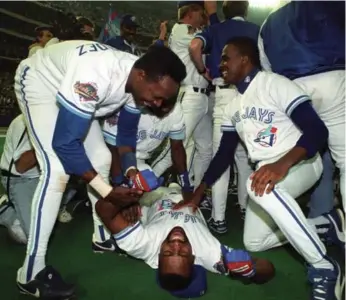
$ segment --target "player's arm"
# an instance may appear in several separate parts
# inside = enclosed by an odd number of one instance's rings
[[[220,21],[217,15],[217,1],[204,1],[204,7],[207,13],[209,20],[210,25],[216,24],[221,22]]]
[[[211,45],[212,37],[210,27],[209,27],[205,29],[204,28],[203,32],[197,34],[193,40],[191,42],[189,47],[189,51],[191,59],[199,73],[203,74],[203,72],[206,72],[206,68],[203,59],[203,53],[209,53],[209,52]]]
[[[22,174],[26,172],[31,169],[37,165],[38,165],[37,159],[35,153],[36,152],[32,149],[26,151],[20,155],[19,160],[18,158],[15,162],[15,167],[18,173]]]
[[[261,65],[263,69],[264,70],[268,71],[272,71],[270,62],[265,52],[263,38],[265,34],[264,32],[265,28],[266,21],[265,21],[262,26],[259,33],[258,38],[258,46],[260,58]]]

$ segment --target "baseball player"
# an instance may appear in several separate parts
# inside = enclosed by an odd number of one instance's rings
[[[311,97],[312,103],[317,112],[326,125],[329,131],[329,137],[328,142],[331,154],[340,172],[340,187],[343,204],[345,210],[345,103],[345,28],[344,24],[345,16],[345,2],[319,2],[291,1],[270,15],[262,26],[258,42],[261,56],[261,62],[265,70],[270,70],[293,80]],[[281,57],[285,57],[284,62]]]
[[[251,161],[255,164],[256,170],[247,180],[247,190],[251,199],[247,207],[244,232],[244,245],[250,251],[261,251],[282,245],[287,240],[304,258],[308,264],[308,278],[312,286],[312,300],[325,299],[331,300],[340,299],[343,280],[339,265],[326,255],[326,249],[317,234],[324,232],[324,236],[344,249],[345,245],[343,228],[345,219],[339,209],[308,222],[295,199],[308,190],[317,182],[322,172],[322,163],[318,152],[323,146],[328,137],[327,129],[312,107],[310,98],[293,82],[282,76],[270,72],[260,71],[259,55],[256,43],[252,39],[245,37],[238,37],[231,40],[223,50],[220,68],[225,82],[236,85],[238,93],[235,99],[226,106],[222,128],[223,132],[220,146],[205,175],[202,183],[197,189],[191,203],[198,204],[206,187],[213,184],[233,160],[233,155],[240,138],[246,145]],[[322,225],[324,231],[319,230]]]
[[[206,7],[208,12],[211,25],[193,39],[190,46],[191,57],[196,67],[199,72],[209,72],[213,83],[216,87],[215,96],[215,103],[213,113],[213,153],[215,154],[219,146],[222,134],[221,129],[222,120],[225,107],[236,95],[236,90],[234,86],[230,86],[224,82],[219,69],[220,60],[223,47],[228,40],[236,36],[246,36],[252,38],[257,41],[259,27],[253,23],[246,21],[245,18],[247,14],[248,5],[248,1],[224,1],[223,6],[223,10],[226,20],[220,23],[217,18],[216,11],[216,1],[206,1]],[[220,234],[227,232],[227,227],[225,219],[225,214],[227,203],[229,180],[230,182],[230,171],[229,167],[225,172],[212,187],[212,214],[208,222],[210,229]],[[238,202],[242,211],[246,208],[247,202],[246,181],[252,170],[248,162],[248,157],[245,149],[240,142],[235,155],[235,160],[238,171]],[[207,70],[202,59],[202,53],[209,53],[209,64],[210,70]]]
[[[136,148],[137,166],[142,171],[146,170],[146,173],[152,172],[151,168],[146,162],[167,137],[169,140],[173,165],[179,175],[180,180],[184,192],[191,192],[192,187],[190,183],[186,165],[186,155],[183,141],[185,138],[185,125],[180,103],[176,103],[174,108],[171,113],[161,119],[152,115],[142,113],[140,119],[138,128]],[[112,158],[111,178],[114,185],[120,185],[127,182],[118,167],[117,142],[118,129],[117,125],[119,117],[117,113],[115,116],[109,118],[104,122],[103,129],[103,133],[107,144],[111,150]]]
[[[183,91],[180,92],[179,97],[184,115],[186,130],[186,136],[184,144],[186,147],[191,137],[195,143],[196,153],[192,151],[187,152],[187,160],[188,170],[193,169],[193,171],[188,173],[194,174],[194,178],[189,180],[195,185],[200,183],[202,174],[204,173],[212,157],[212,143],[211,139],[212,133],[212,125],[211,120],[208,114],[208,101],[207,90],[208,82],[196,68],[190,58],[189,49],[189,45],[192,40],[204,21],[203,16],[204,12],[203,5],[203,0],[201,5],[200,1],[185,1],[179,3],[178,8],[179,22],[174,25],[168,42],[169,46],[180,58],[186,66],[187,75],[182,84]],[[163,151],[163,154],[156,159],[152,165],[155,174],[161,175],[172,163],[169,151]]]
[[[130,255],[142,260],[152,268],[157,270],[156,275],[159,286],[179,298],[193,298],[205,295],[207,288],[206,270],[219,274],[230,274],[240,277],[249,278],[253,281],[259,280],[263,282],[270,279],[274,273],[274,269],[271,263],[265,260],[256,260],[246,251],[239,249],[233,249],[221,244],[209,231],[201,212],[197,207],[195,213],[191,207],[179,208],[176,204],[182,200],[182,195],[180,189],[175,187],[163,188],[161,187],[151,193],[153,203],[148,207],[136,205],[131,207],[132,213],[124,213],[119,206],[110,204],[103,200],[99,200],[96,205],[97,211],[105,225],[113,233],[118,245]]]
[[[78,175],[88,183],[90,201],[94,203],[101,197],[113,202],[127,203],[130,199],[136,199],[142,193],[138,188],[112,187],[108,182],[109,170],[111,162],[111,156],[104,141],[98,118],[120,109],[117,143],[124,175],[135,181],[139,175],[136,166],[136,159],[133,151],[136,145],[136,136],[141,107],[146,108],[153,113],[169,112],[179,88],[180,82],[186,75],[185,67],[177,56],[167,48],[153,47],[140,59],[130,54],[113,49],[106,45],[89,41],[65,41],[41,50],[31,57],[22,61],[17,69],[15,77],[15,92],[28,129],[29,136],[35,150],[36,156],[42,173],[32,203],[30,230],[26,257],[23,265],[18,272],[17,283],[21,292],[38,297],[46,298],[63,297],[68,298],[74,291],[75,286],[65,283],[55,268],[45,266],[45,256],[49,239],[55,220],[63,193],[70,174]],[[92,246],[94,251],[112,251],[116,248],[94,211],[94,232]],[[157,59],[163,60],[160,64],[156,64]]]

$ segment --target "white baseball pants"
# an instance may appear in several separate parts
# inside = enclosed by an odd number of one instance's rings
[[[222,136],[221,127],[223,120],[225,106],[235,97],[236,91],[237,90],[229,88],[221,89],[216,86],[215,103],[213,114],[213,150],[214,156],[218,149]],[[239,142],[235,154],[235,163],[237,167],[238,182],[238,202],[241,208],[245,208],[247,204],[247,198],[248,196],[246,188],[246,181],[252,172],[252,171],[244,145]],[[230,182],[230,169],[229,167],[212,187],[212,201],[213,205],[212,212],[212,216],[215,221],[220,221],[225,220],[225,214],[227,203],[229,180]]]
[[[194,174],[194,180],[190,182],[196,186],[200,184],[202,178],[210,163],[212,155],[212,124],[210,116],[207,114],[208,110],[208,98],[206,94],[194,91],[192,86],[185,86],[185,89],[180,96],[186,129],[186,137],[184,143],[185,149],[187,146],[190,138],[192,138],[195,146],[190,145],[190,150],[187,154],[187,165],[188,169],[193,169],[192,174]],[[162,153],[153,163],[152,166],[154,172],[157,176],[161,176],[172,164],[170,151],[165,150]]]
[[[55,94],[44,86],[36,75],[35,70],[25,66],[18,68],[15,79],[15,90],[19,106],[24,116],[28,131],[29,137],[34,147],[36,155],[41,171],[41,175],[33,198],[31,212],[30,230],[25,260],[24,265],[21,270],[22,275],[19,280],[24,282],[33,279],[37,273],[45,267],[45,257],[50,236],[57,217],[61,202],[69,177],[65,172],[63,167],[59,159],[52,148],[52,140],[59,109],[55,99]],[[87,155],[96,171],[108,182],[109,173],[111,161],[111,155],[104,141],[99,121],[95,120],[92,123],[84,143],[85,148]],[[99,196],[93,193],[90,189],[88,194],[93,205],[94,232],[96,241],[101,241],[109,238],[109,234],[104,229],[95,211],[94,206]]]
[[[295,81],[311,98],[313,106],[320,117],[324,122],[329,131],[329,138],[328,142],[332,157],[335,161],[340,173],[340,188],[343,204],[344,211],[345,209],[345,144],[345,71],[331,71],[329,72],[321,73],[296,79]]]
[[[253,252],[263,251],[283,245],[288,241],[295,248],[297,252],[303,256],[308,263],[314,264],[322,260],[326,254],[326,250],[324,245],[319,238],[314,228],[308,222],[295,198],[296,198],[308,190],[315,184],[322,174],[323,166],[320,156],[317,155],[313,158],[303,162],[291,168],[289,172],[285,178],[275,186],[274,190],[268,194],[265,193],[262,197],[256,195],[251,189],[251,180],[247,179],[247,190],[250,198],[246,212],[244,234],[244,245],[247,250]],[[274,161],[261,161],[256,169],[264,165]]]

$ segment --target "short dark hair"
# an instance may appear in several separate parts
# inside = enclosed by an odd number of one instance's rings
[[[156,80],[164,76],[170,76],[175,82],[179,83],[185,79],[186,75],[186,67],[180,59],[172,50],[167,47],[157,46],[154,45],[149,48],[147,52],[135,62],[134,66],[135,68],[144,70],[150,79]]]
[[[239,52],[243,55],[245,55],[249,57],[249,59],[253,65],[259,68],[261,67],[260,61],[259,50],[256,41],[249,37],[243,36],[239,36],[231,39],[227,42],[227,46],[231,44],[238,48]]]
[[[181,290],[182,290],[188,287],[191,282],[192,278],[192,276],[188,277],[184,277],[180,275],[176,274],[162,274],[159,269],[158,277],[159,283],[161,287],[162,288],[170,292]]]
[[[245,17],[247,14],[248,9],[249,5],[249,1],[224,1],[222,8],[225,18],[232,18],[238,16]]]

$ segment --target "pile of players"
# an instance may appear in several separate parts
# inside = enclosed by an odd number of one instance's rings
[[[223,10],[226,20],[220,23],[216,13],[216,3],[211,1],[203,3],[189,1],[179,3],[178,22],[173,28],[166,48],[161,42],[153,46],[141,57],[117,50],[108,45],[90,41],[64,41],[39,50],[31,57],[21,62],[15,75],[15,90],[25,127],[17,140],[19,148],[26,134],[31,148],[8,160],[8,166],[15,165],[16,170],[2,168],[11,180],[34,167],[39,167],[40,176],[32,199],[26,258],[17,275],[17,283],[21,292],[41,298],[68,297],[74,295],[74,286],[65,282],[57,271],[45,264],[46,250],[69,176],[74,174],[86,181],[93,210],[94,232],[92,238],[92,249],[98,252],[111,251],[118,246],[130,255],[143,260],[157,271],[157,279],[161,287],[178,297],[198,297],[206,292],[205,270],[242,277],[263,283],[273,276],[273,267],[270,262],[252,257],[249,252],[263,251],[289,242],[307,262],[308,279],[311,284],[311,299],[340,300],[344,279],[339,264],[326,253],[325,242],[336,244],[344,250],[344,212],[334,208],[307,219],[295,199],[313,187],[324,171],[320,153],[328,146],[340,172],[341,195],[344,202],[345,118],[344,27],[340,26],[344,10],[339,2],[290,2],[270,15],[261,28],[245,20],[248,1],[224,1]],[[225,210],[230,168],[235,160],[238,166],[240,202],[245,211],[244,242],[246,250],[234,249],[221,244],[209,231],[208,227],[221,233],[226,231]],[[206,223],[198,208],[208,187],[212,187],[213,205],[212,218]],[[161,188],[160,176],[172,164],[178,176],[180,187]],[[151,166],[146,163],[152,153],[166,137],[170,142]]]

